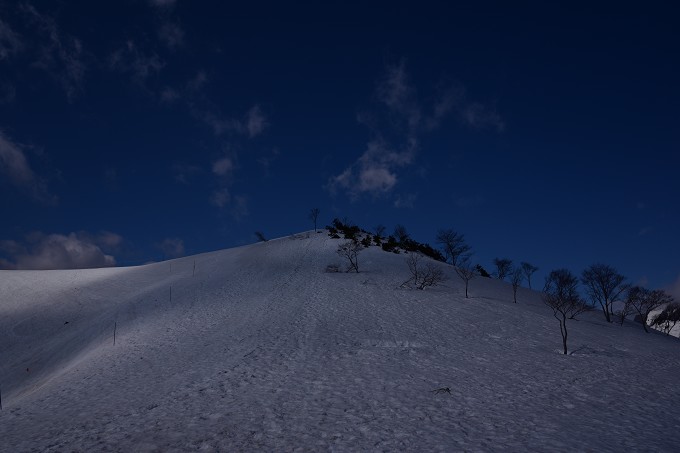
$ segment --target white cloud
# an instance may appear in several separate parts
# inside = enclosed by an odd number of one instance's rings
[[[389,147],[387,143],[379,139],[375,139],[368,143],[366,150],[353,165],[347,168],[340,174],[331,178],[328,188],[334,192],[338,189],[344,189],[353,199],[364,193],[374,196],[379,196],[390,192],[398,183],[397,170],[411,164],[415,156],[417,144],[415,141],[409,142],[406,149],[397,151]]]
[[[389,66],[384,77],[379,83],[376,89],[377,98],[383,106],[387,107],[386,127],[391,134],[397,136],[398,145],[392,144],[382,137],[384,132],[380,126],[382,118],[376,114],[365,112],[358,115],[358,121],[369,127],[374,136],[367,144],[366,149],[356,162],[337,175],[330,178],[327,188],[334,192],[339,189],[346,191],[353,199],[363,194],[378,196],[391,192],[399,181],[398,171],[412,164],[418,149],[418,135],[421,131],[422,109],[418,101],[415,88],[410,85],[403,60],[397,65]]]
[[[0,130],[0,174],[4,174],[9,181],[14,185],[29,191],[36,199],[47,202],[55,202],[56,198],[50,196],[47,192],[45,184],[35,173],[31,168],[22,147],[8,138]]]
[[[212,168],[213,173],[219,176],[226,176],[230,175],[234,168],[233,161],[228,157],[223,157],[213,163]]]
[[[105,247],[111,249],[118,249],[123,242],[123,238],[118,234],[108,231],[104,231],[97,235],[95,240],[100,246]]]
[[[388,66],[376,89],[376,97],[379,107],[372,112],[360,112],[357,116],[357,120],[369,128],[373,136],[362,155],[351,165],[338,174],[330,178],[326,188],[333,192],[343,188],[353,199],[365,193],[375,196],[385,194],[391,191],[398,185],[400,176],[405,169],[412,165],[419,150],[422,135],[439,127],[446,116],[453,112],[457,112],[460,119],[468,126],[481,129],[492,128],[500,132],[504,130],[505,124],[497,112],[478,102],[467,102],[464,88],[460,84],[450,83],[435,89],[436,93],[431,102],[420,102],[416,88],[410,82],[403,59],[399,64]],[[408,199],[397,198],[394,205],[408,206]]]
[[[265,130],[268,125],[267,119],[262,112],[259,105],[254,105],[248,112],[246,115],[245,125],[248,135],[252,138],[261,134]]]
[[[66,269],[85,268],[108,267],[115,266],[116,262],[113,256],[105,254],[92,238],[85,234],[70,233],[70,235],[34,233],[28,237],[28,243],[24,245],[14,241],[1,241],[0,246],[0,251],[5,253],[8,257],[2,259],[2,265],[7,268],[20,269]],[[115,242],[113,232],[103,239]]]
[[[397,176],[387,168],[378,166],[372,167],[366,166],[368,167],[362,167],[359,173],[358,178],[359,183],[358,190],[362,192],[368,192],[375,193],[386,192],[392,189],[397,184]]]
[[[166,257],[171,258],[175,258],[179,257],[184,256],[185,252],[185,248],[183,240],[178,238],[166,238],[162,243],[158,244],[158,248],[163,252]]]

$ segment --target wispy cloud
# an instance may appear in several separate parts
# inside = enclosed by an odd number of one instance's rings
[[[415,142],[408,142],[405,149],[397,150],[384,140],[380,138],[376,138],[368,143],[366,150],[354,164],[338,175],[333,177],[330,182],[330,188],[333,192],[338,189],[342,189],[355,198],[363,193],[367,193],[377,196],[391,191],[398,182],[397,170],[410,164],[415,156],[416,148]]]
[[[157,244],[157,248],[162,251],[164,255],[168,258],[175,258],[180,257],[185,255],[185,246],[183,240],[175,237],[176,238],[167,238],[163,240],[160,244]]]
[[[505,128],[505,123],[496,111],[477,102],[473,102],[465,106],[461,112],[461,116],[465,124],[476,129],[492,129],[498,132],[503,132]]]
[[[231,213],[233,217],[237,220],[241,220],[249,215],[248,197],[241,195],[236,195],[233,200],[231,208]]]
[[[654,231],[653,227],[649,226],[645,226],[638,231],[638,236],[645,236]]]
[[[69,100],[73,99],[82,89],[82,84],[87,67],[85,63],[85,56],[81,41],[77,38],[61,31],[55,19],[47,14],[41,13],[31,4],[25,3],[21,5],[22,11],[27,14],[32,27],[34,39],[37,38],[36,56],[34,66],[40,68],[57,79],[62,86]]]
[[[41,201],[51,203],[56,202],[56,198],[48,193],[45,182],[33,171],[25,154],[23,146],[14,142],[0,131],[0,173],[4,175],[10,183],[17,187],[28,191],[32,196]]]
[[[399,181],[398,171],[412,163],[419,148],[419,136],[423,128],[423,107],[418,100],[416,89],[410,83],[405,68],[403,61],[398,64],[387,68],[384,76],[377,85],[376,96],[381,106],[386,110],[384,114],[362,112],[357,119],[371,130],[373,137],[368,143],[364,152],[352,165],[346,168],[338,175],[331,177],[327,186],[333,192],[343,190],[353,198],[366,194],[380,196],[392,191]],[[388,141],[386,135],[397,136],[396,140]]]
[[[210,200],[212,204],[219,208],[223,208],[227,206],[231,201],[231,194],[227,188],[221,188],[214,191],[213,192]]]
[[[268,121],[261,109],[259,105],[255,105],[250,108],[246,115],[243,127],[247,131],[247,135],[251,138],[255,137],[263,133],[268,125]]]
[[[164,68],[165,62],[155,53],[145,53],[133,40],[127,40],[125,44],[109,56],[109,67],[114,70],[129,74],[136,83],[143,85],[149,77],[156,75]]]
[[[406,195],[401,195],[397,196],[394,202],[394,206],[397,208],[413,208],[417,199],[417,194],[408,194]]]
[[[172,171],[174,179],[178,182],[184,184],[188,184],[196,177],[201,174],[203,170],[199,166],[179,163],[177,163],[172,166]]]
[[[177,2],[177,0],[149,0],[149,2],[152,6],[162,8],[169,8],[174,7]]]
[[[0,259],[0,266],[9,269],[66,269],[85,268],[108,267],[115,266],[116,262],[114,257],[105,253],[92,235],[80,233],[72,233],[68,235],[54,234],[46,234],[38,232],[29,235],[24,243],[11,240],[0,241],[0,252],[4,257]],[[123,239],[112,232],[99,237],[104,241],[108,241],[108,245],[115,246]]]
[[[159,26],[157,33],[159,39],[165,46],[171,50],[176,50],[185,46],[185,35],[184,31],[180,25],[174,22],[166,21]]]
[[[280,154],[280,151],[275,147],[269,154],[258,158],[258,162],[262,167],[264,171],[264,176],[269,176],[271,167],[274,163]]]
[[[4,60],[9,58],[20,51],[24,47],[20,39],[19,34],[14,31],[8,24],[0,19],[0,60]]]
[[[415,133],[421,123],[422,117],[422,108],[418,100],[416,89],[410,83],[405,67],[405,62],[402,60],[399,64],[387,67],[385,76],[378,85],[377,90],[378,98],[389,108],[391,113],[397,115],[398,120],[405,122],[408,129],[409,133]]]
[[[211,109],[197,112],[204,122],[210,126],[215,134],[219,136],[228,133],[243,135],[252,138],[256,137],[262,134],[268,126],[269,122],[259,106],[254,104],[241,118],[226,117]]]
[[[212,169],[213,173],[219,176],[229,176],[234,169],[234,163],[232,159],[228,157],[223,157],[213,162]]]
[[[397,186],[404,171],[411,166],[420,150],[421,139],[424,135],[437,129],[445,118],[456,113],[459,120],[468,126],[480,129],[491,128],[501,133],[505,126],[501,117],[496,111],[487,107],[481,103],[468,101],[464,87],[457,83],[448,83],[433,88],[435,95],[428,101],[421,100],[417,89],[410,79],[405,61],[402,60],[396,64],[388,66],[377,84],[374,98],[378,103],[372,111],[359,112],[358,121],[370,129],[372,137],[367,144],[366,149],[356,161],[338,174],[330,178],[326,187],[332,192],[344,191],[354,199],[365,194],[375,197],[383,196],[393,191]],[[395,205],[406,206],[406,198],[396,198]]]
[[[220,157],[211,161],[207,169],[216,179],[215,184],[216,188],[212,190],[209,196],[209,203],[226,212],[230,212],[235,218],[240,219],[248,215],[248,200],[246,196],[234,194],[232,188],[234,181],[233,175],[238,171],[239,143],[245,140],[251,140],[264,134],[270,125],[269,119],[259,104],[253,104],[242,115],[232,116],[223,114],[219,106],[212,100],[208,93],[211,81],[211,77],[204,70],[199,70],[187,82],[183,88],[179,89],[168,87],[163,91],[163,98],[168,102],[180,102],[185,104],[193,117],[209,126],[222,144],[223,149],[228,150],[228,155]],[[264,166],[266,172],[279,152],[275,151],[271,155],[257,159],[258,163]],[[176,180],[186,183],[189,175],[183,167],[175,168]]]

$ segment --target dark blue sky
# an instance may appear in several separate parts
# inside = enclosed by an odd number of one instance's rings
[[[403,224],[417,241],[433,243],[437,230],[449,227],[464,233],[475,253],[474,260],[490,270],[494,256],[532,262],[544,272],[563,266],[577,272],[598,260],[615,266],[635,283],[680,290],[680,215],[678,171],[680,159],[680,36],[677,10],[662,3],[590,5],[475,2],[474,6],[439,3],[315,2],[308,5],[258,2],[237,6],[221,2],[171,0],[106,2],[0,1],[0,267],[8,268],[128,265],[251,243],[257,229],[272,238],[311,228],[308,211],[319,206],[323,226],[339,216],[366,228]]]

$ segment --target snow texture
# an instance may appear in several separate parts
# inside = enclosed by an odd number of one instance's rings
[[[361,273],[326,273],[329,264],[343,265],[335,252],[339,241],[311,232],[257,244],[137,267],[58,271],[0,271],[0,382],[3,406],[0,415],[0,451],[388,451],[677,451],[680,428],[680,342],[656,332],[646,335],[638,324],[606,324],[598,310],[569,322],[571,355],[562,355],[558,322],[536,292],[521,288],[515,305],[510,284],[478,277],[470,282],[470,299],[464,298],[464,287],[450,266],[442,265],[448,278],[446,284],[421,291],[399,287],[409,277],[405,257],[372,247],[359,255]]]

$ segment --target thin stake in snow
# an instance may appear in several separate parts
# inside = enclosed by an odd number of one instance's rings
[[[441,388],[435,389],[431,391],[432,393],[436,394],[447,393],[451,395],[451,391],[449,387],[443,387]]]
[[[114,322],[114,326],[113,339],[113,344],[115,347],[116,340],[116,336],[117,322]]]
[[[2,410],[2,398],[1,385],[0,388],[0,410]]]
[[[196,264],[195,259],[193,263],[193,268],[192,277],[196,276],[195,275]]]

